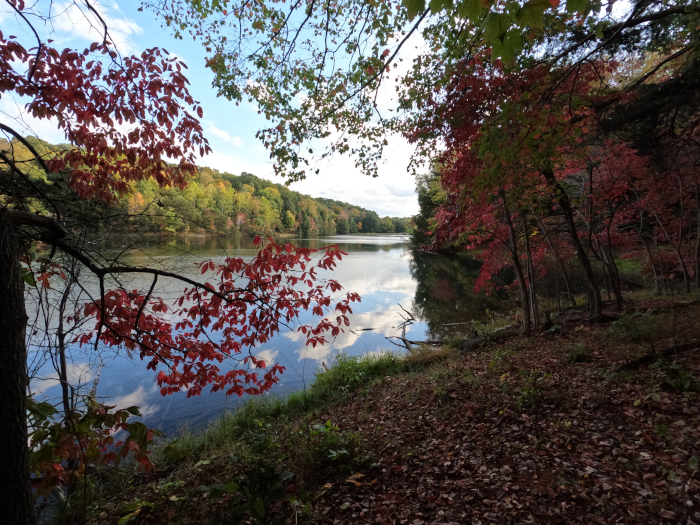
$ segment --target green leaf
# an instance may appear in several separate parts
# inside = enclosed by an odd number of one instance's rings
[[[36,281],[33,274],[30,270],[26,269],[24,269],[25,273],[24,274],[24,280],[29,286],[36,287]]]
[[[222,487],[222,490],[230,494],[234,493],[238,490],[238,485],[234,482],[230,482]]]
[[[567,4],[566,6],[567,12],[572,13],[576,12],[583,13],[587,11],[589,6],[589,0],[567,0]]]
[[[507,32],[505,38],[504,37],[500,56],[505,63],[509,63],[512,62],[517,51],[521,49],[522,43],[519,31],[512,30]]]
[[[422,13],[425,9],[425,0],[403,0],[403,4],[407,9],[407,15],[409,20],[413,20],[417,14]]]
[[[282,473],[281,473],[279,477],[282,481],[285,481],[290,479],[294,477],[294,473],[290,471],[286,471]]]
[[[254,506],[257,513],[260,517],[264,517],[265,513],[265,505],[263,500],[259,498],[255,501],[255,502]]]
[[[475,23],[481,16],[482,12],[482,5],[480,0],[464,0],[460,2],[457,8],[458,13],[461,17],[466,18]]]
[[[125,512],[132,512],[140,509],[144,507],[153,507],[153,503],[146,501],[136,501],[127,505],[121,509],[122,513]]]
[[[510,18],[507,14],[490,12],[487,16],[482,24],[482,28],[484,32],[484,41],[488,44],[492,44],[498,40],[502,41],[510,25]]]
[[[168,444],[163,450],[163,455],[166,457],[174,460],[178,460],[186,457],[189,453],[185,450],[178,448],[178,440],[176,439]]]
[[[698,459],[696,456],[692,456],[688,461],[688,465],[691,470],[697,471],[698,469]]]
[[[445,8],[452,7],[452,0],[430,0],[429,5],[432,13],[435,14],[441,12]]]
[[[544,22],[544,12],[551,7],[549,0],[531,0],[518,10],[516,17],[518,24],[522,26],[526,25],[532,28],[540,29],[543,28]]]
[[[119,518],[116,525],[124,525],[137,518],[143,508],[148,508],[153,507],[153,504],[149,502],[144,502],[138,501],[128,505],[122,509],[122,512],[129,512],[129,514],[124,515]]]

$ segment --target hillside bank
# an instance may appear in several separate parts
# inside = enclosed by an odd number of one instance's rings
[[[627,301],[623,315],[606,308],[612,322],[590,325],[578,309],[554,317],[554,326],[531,337],[492,342],[474,352],[422,347],[406,358],[392,354],[370,355],[363,359],[341,358],[331,370],[320,372],[312,388],[292,395],[284,402],[270,397],[256,399],[199,434],[184,434],[173,444],[154,451],[156,470],[146,475],[129,469],[93,476],[88,488],[87,523],[226,523],[412,523],[700,523],[698,464],[700,436],[700,358],[695,346],[700,346],[700,302],[689,297]],[[73,513],[83,506],[74,499]]]

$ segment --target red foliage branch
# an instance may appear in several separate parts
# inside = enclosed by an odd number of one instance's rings
[[[84,313],[97,319],[93,333],[81,337],[80,342],[86,344],[96,333],[102,342],[110,346],[121,345],[132,351],[139,351],[140,359],[148,361],[147,368],[155,370],[164,363],[168,369],[159,371],[156,378],[163,396],[186,389],[188,397],[201,394],[203,387],[210,386],[212,392],[223,390],[227,395],[260,394],[271,388],[285,368],[276,364],[266,370],[261,378],[258,372],[240,368],[223,373],[217,364],[248,349],[249,354],[241,360],[244,365],[250,363],[252,369],[266,368],[267,364],[250,353],[256,346],[267,342],[284,328],[299,323],[301,311],[310,311],[315,319],[313,323],[302,324],[295,329],[306,336],[306,344],[323,344],[340,334],[349,323],[346,313],[352,313],[350,303],[361,300],[355,292],[333,299],[329,295],[341,290],[341,285],[334,280],[319,278],[317,270],[332,270],[345,253],[332,246],[322,249],[317,260],[311,258],[319,250],[276,244],[270,240],[249,263],[240,258],[227,258],[220,264],[210,260],[200,263],[202,275],[212,275],[215,281],[187,288],[174,306],[168,306],[161,299],[119,289],[108,291],[103,299],[87,304]]]
[[[172,185],[184,188],[186,175],[195,172],[195,153],[202,155],[210,151],[199,122],[187,109],[202,117],[202,110],[188,92],[186,79],[182,71],[185,65],[158,48],[146,50],[139,56],[126,57],[120,64],[113,62],[116,55],[107,45],[94,43],[82,52],[70,49],[60,51],[43,45],[36,55],[27,50],[13,37],[5,38],[0,31],[0,94],[13,93],[30,98],[25,108],[33,117],[53,120],[64,132],[67,140],[76,147],[59,152],[47,159],[39,159],[47,172],[69,172],[69,185],[83,199],[98,199],[110,203],[128,191],[130,182],[152,177],[162,186]],[[31,75],[17,69],[22,65],[26,66]],[[169,164],[168,159],[177,160],[177,165]]]

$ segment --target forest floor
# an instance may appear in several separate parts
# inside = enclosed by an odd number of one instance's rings
[[[206,436],[183,436],[178,443],[155,454],[156,470],[148,474],[122,473],[94,486],[102,489],[89,504],[88,523],[203,523],[221,518],[230,523],[265,523],[384,524],[639,523],[700,524],[700,350],[700,302],[663,298],[625,303],[625,314],[615,322],[595,326],[573,318],[548,332],[491,344],[475,352],[423,349],[416,355],[403,360],[395,356],[373,357],[366,363],[348,358],[317,378],[317,392],[283,402],[248,403],[241,412],[209,430]]]

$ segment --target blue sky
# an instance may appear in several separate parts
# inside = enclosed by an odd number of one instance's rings
[[[125,0],[119,3],[101,2],[101,8],[113,40],[123,54],[139,53],[146,48],[161,47],[182,59],[188,67],[187,75],[192,95],[200,102],[204,112],[202,123],[213,153],[202,159],[200,164],[236,174],[246,171],[276,182],[284,182],[274,175],[268,153],[255,137],[256,131],[266,125],[266,121],[252,104],[245,102],[238,106],[224,99],[216,97],[211,86],[213,74],[204,64],[204,51],[199,43],[188,40],[176,40],[160,24],[153,13],[137,11],[140,4],[137,0]],[[354,166],[352,159],[337,156],[321,165],[321,173],[292,184],[291,189],[316,197],[325,197],[346,201],[375,211],[381,215],[406,216],[415,214],[418,210],[413,178],[406,170],[413,149],[402,137],[392,137],[376,179],[362,175]],[[53,45],[58,48],[69,47],[81,48],[92,42],[100,39],[97,29],[92,27],[70,1],[53,1],[53,9],[58,15],[53,21]],[[26,131],[53,142],[63,142],[63,137],[53,126],[24,117]],[[0,26],[5,35],[16,34],[23,42],[27,31],[17,24],[5,2],[0,9]],[[16,118],[21,115],[22,101],[5,98],[0,100],[0,118]],[[48,0],[39,0],[39,4],[48,4]]]

